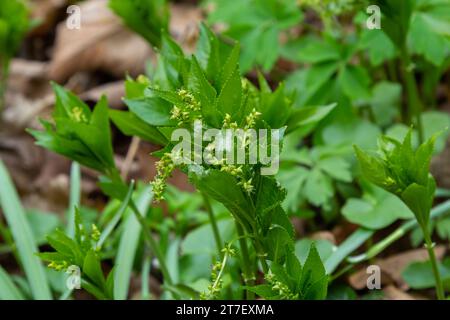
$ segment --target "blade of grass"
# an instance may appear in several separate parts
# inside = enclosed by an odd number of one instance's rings
[[[16,245],[21,264],[24,270],[31,288],[32,294],[35,299],[51,299],[52,297],[43,267],[38,257],[35,255],[38,251],[31,228],[26,218],[24,210],[20,202],[19,197],[3,162],[0,159],[0,204],[11,232]]]
[[[170,275],[172,282],[175,284],[179,282],[179,256],[180,238],[176,238],[170,245],[167,251],[166,256],[166,264],[168,267],[168,271]],[[166,291],[168,299],[171,300],[172,298],[172,293],[168,291]]]
[[[341,244],[339,246],[335,252],[325,261],[325,268],[328,274],[333,273],[339,264],[344,261],[346,257],[359,247],[372,236],[375,232],[372,230],[361,228],[354,232]]]
[[[80,165],[76,162],[72,162],[71,168],[70,183],[70,190],[69,207],[67,217],[67,225],[66,230],[69,237],[73,238],[75,234],[75,224],[74,226],[75,208],[80,208],[81,188],[81,178]]]
[[[130,184],[127,195],[126,196],[122,202],[120,207],[117,212],[111,220],[106,226],[101,234],[96,246],[100,249],[104,242],[114,229],[119,222],[127,208],[131,199],[132,194],[134,189],[135,183],[133,180]]]
[[[114,299],[119,300],[124,300],[127,298],[128,294],[131,273],[138,244],[141,232],[141,226],[134,214],[130,212],[124,222],[125,224],[121,237],[115,262],[116,266],[114,286]],[[149,187],[142,190],[137,200],[137,205],[139,212],[146,213],[153,198],[153,194]]]
[[[362,228],[358,229],[343,242],[338,248],[325,262],[325,267],[328,274],[332,274],[340,263],[346,259],[351,265],[363,262],[375,257],[377,255],[390,245],[402,237],[408,232],[418,225],[416,218],[410,220],[405,222],[385,238],[374,245],[365,253],[358,255],[349,257],[349,255],[359,247],[373,235],[375,231]],[[434,207],[431,211],[430,219],[433,220],[446,215],[450,212],[450,200],[448,200]]]
[[[3,268],[0,265],[0,300],[24,300],[24,298],[22,294],[15,285],[12,280]]]
[[[144,254],[144,258],[142,266],[141,277],[141,298],[144,300],[149,300],[151,299],[150,286],[149,281],[150,277],[152,257],[148,251],[148,249],[146,249],[146,254]]]
[[[178,283],[179,279],[179,255],[180,239],[176,238],[170,245],[167,251],[166,258],[169,273],[173,282],[174,283]]]
[[[369,250],[364,253],[360,255],[350,257],[346,260],[350,263],[354,264],[362,262],[373,258],[383,251],[389,246],[396,241],[401,238],[419,224],[415,218],[403,223],[403,224],[382,240],[372,246]],[[434,220],[435,219],[441,217],[450,213],[450,200],[448,200],[436,206],[431,210],[430,219]]]

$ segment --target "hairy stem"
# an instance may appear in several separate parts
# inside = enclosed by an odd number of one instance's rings
[[[408,52],[405,47],[402,51],[402,72],[406,87],[408,99],[409,109],[409,113],[408,117],[411,122],[413,117],[415,118],[417,130],[418,130],[419,140],[420,144],[422,144],[424,140],[424,136],[422,123],[421,114],[423,110],[423,106],[419,96],[418,87],[413,72],[412,67],[412,63],[409,56]]]
[[[381,252],[403,236],[408,232],[418,225],[417,219],[412,219],[404,223],[385,238],[374,245],[366,252],[362,254],[355,256],[349,257],[347,260],[349,263],[354,264],[366,261],[376,256]],[[431,211],[430,219],[433,220],[446,215],[450,212],[450,200],[449,200],[434,207]],[[367,239],[374,234],[371,231],[367,233]]]
[[[425,246],[428,252],[429,257],[435,279],[436,285],[436,291],[437,297],[440,301],[445,299],[445,295],[441,279],[440,273],[438,268],[437,261],[434,250],[434,245],[432,242],[431,237],[429,231],[427,227],[423,228],[422,229],[423,233],[425,242]]]
[[[254,286],[255,276],[253,272],[248,249],[247,244],[242,226],[236,221],[236,228],[239,239],[240,246],[241,250],[242,262],[243,263],[242,268],[244,277],[244,281],[246,286]],[[246,297],[249,301],[254,299],[254,293],[246,289]]]

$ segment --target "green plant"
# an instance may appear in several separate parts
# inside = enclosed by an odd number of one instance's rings
[[[0,4],[0,110],[3,109],[4,101],[4,97],[9,71],[10,61],[18,49],[26,33],[30,27],[29,12],[22,0],[12,0],[10,1],[2,1]]]
[[[366,294],[343,283],[341,276],[378,257],[389,258],[393,249],[404,248],[392,244],[409,235],[412,248],[425,243],[430,260],[412,263],[402,271],[403,280],[414,290],[436,287],[437,297],[442,299],[450,283],[450,260],[435,261],[432,239],[447,240],[450,236],[450,190],[437,188],[429,170],[431,158],[446,148],[447,134],[435,135],[450,125],[450,117],[443,109],[450,56],[449,28],[450,6],[447,0],[306,1],[282,0],[244,0],[237,5],[233,1],[209,0],[202,3],[208,22],[223,33],[218,35],[201,23],[194,54],[187,54],[169,35],[169,7],[180,5],[163,0],[109,0],[109,6],[125,24],[156,49],[156,59],[147,65],[147,74],[125,80],[124,110],[112,109],[104,96],[92,107],[58,84],[52,84],[56,99],[54,113],[42,122],[42,130],[29,130],[38,145],[72,159],[69,206],[63,218],[31,209],[24,209],[4,167],[0,161],[0,203],[4,219],[0,221],[0,254],[12,256],[13,264],[0,267],[0,299],[69,299],[79,297],[65,285],[68,272],[70,280],[79,273],[82,287],[97,299],[296,299],[380,299],[382,294]],[[2,9],[20,2],[0,4],[0,51],[0,62],[4,68],[4,55],[11,59],[19,45],[18,28],[25,20],[21,4],[11,17]],[[162,147],[151,155],[156,158],[156,176],[144,184],[126,178],[137,145],[148,143]],[[99,211],[81,206],[81,165],[96,171],[105,206]],[[381,6],[381,30],[366,29],[368,4]],[[169,184],[174,170],[186,174],[195,191],[182,191]],[[132,140],[123,168],[117,161],[123,141]],[[221,136],[235,135],[220,155]],[[381,136],[377,153],[362,151],[376,148],[376,138]],[[269,132],[265,142],[251,138]],[[45,270],[37,256],[49,264]],[[154,165],[149,155],[148,167]],[[134,285],[139,278],[140,290]],[[149,288],[159,286],[158,292]]]
[[[435,194],[436,184],[434,179],[429,172],[429,168],[436,136],[432,137],[426,142],[422,144],[415,150],[413,150],[411,140],[411,130],[406,136],[402,143],[391,138],[386,137],[382,137],[380,141],[380,150],[378,154],[371,154],[363,151],[357,147],[354,147],[363,173],[369,181],[398,196],[408,207],[413,213],[423,233],[426,247],[428,251],[435,278],[437,295],[440,300],[445,297],[434,251],[429,229],[430,217],[430,213]]]
[[[284,128],[286,132],[317,122],[317,114],[322,112],[322,117],[333,108],[328,108],[325,113],[319,108],[294,109],[291,98],[285,94],[283,85],[272,91],[261,75],[259,79],[259,89],[245,79],[241,78],[238,66],[239,48],[237,44],[231,45],[215,36],[206,26],[202,26],[197,54],[188,59],[171,38],[163,34],[160,60],[154,77],[150,80],[142,77],[136,81],[128,80],[126,103],[130,110],[126,115],[128,123],[113,110],[110,117],[126,134],[137,135],[165,145],[163,149],[155,153],[162,158],[157,164],[158,175],[151,184],[156,199],[162,199],[166,180],[176,166],[174,144],[168,140],[172,132],[179,126],[194,134],[196,120],[203,120],[202,127],[223,130],[227,128],[258,129]],[[191,181],[203,194],[223,204],[234,217],[241,254],[241,266],[246,286],[251,288],[254,283],[259,262],[265,275],[272,268],[269,264],[282,266],[293,249],[293,229],[281,205],[286,193],[273,178],[259,174],[262,163],[237,165],[221,161],[191,165],[178,165],[182,170],[188,173]],[[72,94],[54,84],[57,101],[53,124],[43,121],[45,131],[31,131],[40,145],[69,157],[102,173],[104,177],[100,179],[100,185],[105,194],[124,200],[127,187],[119,176],[112,159],[112,151],[105,99],[101,99],[92,113],[85,104]],[[151,251],[158,258],[166,285],[171,288],[174,284],[160,248],[153,239],[147,224],[131,200],[130,205],[143,229]],[[309,287],[320,280],[317,290],[317,297],[325,298],[327,284],[322,273],[318,279],[315,273],[310,276],[305,274],[299,294],[290,297],[304,298]],[[222,245],[217,227],[213,227],[218,248]],[[214,214],[209,209],[212,226],[216,225]],[[209,144],[201,146],[200,152],[204,153]],[[250,243],[254,249],[253,253],[247,248]],[[249,288],[247,297],[252,298],[252,292]],[[283,139],[281,134],[271,139]]]
[[[414,117],[419,134],[419,141],[424,142],[423,126],[421,116],[424,106],[415,75],[415,66],[412,58],[414,53],[424,56],[430,63],[438,66],[444,63],[445,56],[448,55],[449,48],[448,46],[449,42],[448,25],[447,21],[450,16],[450,5],[445,1],[432,1],[426,0],[416,1],[410,0],[401,2],[390,0],[381,0],[376,2],[384,13],[382,21],[384,26],[383,30],[395,45],[399,53],[402,65],[401,70],[408,98],[409,108],[409,120]]]
[[[102,235],[94,223],[91,227],[88,233],[86,227],[81,220],[79,212],[75,213],[75,234],[73,239],[69,237],[61,230],[57,230],[51,235],[47,237],[48,242],[57,252],[46,252],[38,254],[41,259],[49,262],[48,267],[57,271],[72,272],[79,267],[82,275],[81,282],[81,286],[97,298],[100,299],[113,298],[114,290],[114,271],[110,271],[109,276],[105,279],[102,269],[99,254],[103,241],[108,235],[103,233]]]
[[[161,40],[162,32],[168,30],[169,16],[169,9],[166,0],[129,0],[125,1],[121,0],[110,0],[109,3],[110,8],[124,21],[125,25],[143,37],[151,45],[157,48],[161,46]]]
[[[221,23],[226,24],[227,28],[225,34],[239,41],[242,46],[242,54],[240,58],[240,68],[243,73],[247,72],[254,67],[260,67],[267,72],[271,70],[281,54],[280,45],[280,36],[288,34],[288,30],[299,24],[303,16],[295,0],[247,0],[243,1],[237,6],[232,2],[224,0],[207,0],[205,4],[212,7],[213,11],[208,14],[208,21],[211,23]]]

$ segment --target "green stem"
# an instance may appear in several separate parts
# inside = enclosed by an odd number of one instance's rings
[[[129,203],[129,206],[134,214],[140,225],[143,232],[144,238],[148,246],[159,262],[159,266],[165,282],[169,285],[173,285],[173,282],[168,269],[165,258],[160,249],[156,241],[153,237],[144,217],[140,212],[133,200],[131,199]],[[112,181],[117,180],[123,181],[119,175],[117,170],[110,170],[107,174]],[[177,294],[173,294],[173,298],[177,299],[181,298]]]
[[[243,263],[242,268],[244,277],[244,281],[246,286],[254,286],[255,276],[252,270],[252,265],[250,261],[250,258],[244,231],[241,225],[236,221],[236,228],[239,239],[240,246],[241,250],[242,262]],[[246,289],[246,296],[247,300],[254,300],[254,293]]]
[[[425,246],[428,252],[429,257],[435,279],[436,285],[436,290],[437,298],[440,300],[445,300],[445,295],[441,279],[440,273],[438,268],[437,261],[434,250],[434,244],[433,244],[427,227],[423,227],[425,228],[422,228],[423,233],[425,242]]]
[[[366,261],[376,256],[385,249],[393,243],[402,237],[408,232],[418,225],[417,219],[412,219],[404,223],[398,228],[385,238],[371,247],[368,251],[360,255],[350,257],[346,260],[350,263],[354,264]],[[450,212],[450,200],[442,203],[433,208],[431,211],[430,219],[433,220],[444,216]]]
[[[142,228],[145,240],[147,241],[149,247],[152,252],[156,257],[158,259],[159,265],[165,281],[168,285],[172,285],[173,283],[169,272],[163,255],[160,250],[158,245],[152,235],[149,227],[146,222],[144,217],[141,214],[132,199],[130,202],[130,206]]]
[[[393,82],[398,82],[397,70],[395,62],[395,60],[389,60],[387,63],[387,69],[389,77],[389,79]],[[405,118],[403,115],[403,107],[401,103],[399,103],[398,106],[398,111],[399,121],[402,122],[403,122]]]
[[[423,108],[423,106],[419,96],[418,87],[411,67],[412,65],[408,52],[405,47],[402,51],[402,72],[406,87],[408,98],[409,109],[409,113],[408,117],[410,122],[414,116],[416,120],[416,125],[418,132],[420,145],[424,140],[424,136],[421,115]]]
[[[256,251],[259,257],[263,271],[265,274],[269,272],[269,267],[266,260],[266,256],[264,252],[263,247],[260,242],[259,239],[255,239],[255,245]]]
[[[216,244],[219,256],[222,256],[222,252],[223,244],[219,230],[216,218],[215,218],[213,210],[210,201],[208,197],[204,192],[200,193],[202,194],[204,201],[205,206],[211,223]]]
[[[337,272],[330,277],[329,283],[331,283],[338,278],[342,276],[354,268],[354,265],[352,264],[348,264],[342,268]]]
[[[222,261],[220,270],[215,281],[214,282],[212,286],[213,290],[212,289],[213,293],[215,288],[216,289],[219,286],[224,270],[225,269],[228,258],[228,254],[226,253],[225,253]]]
[[[95,296],[98,300],[106,300],[107,298],[103,292],[96,286],[87,280],[82,278],[81,281],[81,287],[87,291],[91,294]]]

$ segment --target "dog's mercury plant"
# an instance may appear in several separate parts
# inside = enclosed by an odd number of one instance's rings
[[[414,150],[412,146],[412,129],[407,134],[402,143],[390,137],[382,137],[379,142],[379,150],[376,154],[363,151],[355,146],[355,151],[363,173],[366,178],[371,182],[392,193],[399,197],[409,208],[414,214],[423,233],[426,247],[428,251],[436,282],[437,295],[439,299],[444,299],[444,293],[435,256],[429,228],[430,220],[430,212],[434,199],[436,187],[436,183],[429,171],[435,141],[437,136],[435,135]]]
[[[69,273],[76,267],[79,267],[81,271],[81,286],[98,299],[113,299],[114,281],[114,270],[110,271],[106,279],[101,266],[100,249],[97,245],[101,235],[100,230],[93,224],[90,231],[87,230],[81,218],[79,211],[76,209],[75,220],[75,234],[74,238],[70,238],[62,230],[57,230],[52,234],[47,237],[48,242],[55,252],[47,252],[37,254],[41,259],[49,262],[48,267],[57,271]]]
[[[294,112],[291,98],[285,94],[283,84],[273,93],[261,75],[259,79],[259,89],[241,77],[238,66],[239,46],[231,45],[215,36],[206,26],[202,26],[199,49],[196,54],[190,58],[186,58],[179,47],[169,38],[164,36],[160,57],[167,62],[160,65],[156,75],[162,74],[164,77],[152,79],[149,87],[144,92],[148,109],[157,110],[159,117],[149,117],[136,108],[142,102],[142,98],[127,101],[129,108],[139,117],[154,126],[167,128],[181,125],[192,132],[196,130],[196,120],[202,119],[202,128],[216,128],[220,130],[231,128],[243,130],[281,128],[305,119],[293,118]],[[245,257],[243,264],[254,264],[253,259],[259,259],[264,272],[269,272],[268,260],[282,265],[293,246],[292,238],[293,232],[291,224],[280,204],[284,198],[285,192],[273,178],[260,175],[259,170],[261,164],[239,164],[229,163],[222,161],[199,165],[181,165],[180,168],[188,173],[192,182],[201,192],[225,205],[233,215],[242,231],[241,236],[253,236],[252,242],[257,253],[255,257]],[[161,185],[173,168],[167,152],[173,148],[170,143],[165,146],[161,162],[158,163],[158,174],[153,183],[153,189],[158,191],[158,198],[162,189]],[[254,270],[247,270],[246,278],[249,289],[254,280]],[[303,298],[309,295],[304,290],[296,295],[287,295],[286,298]],[[323,281],[318,297],[325,297],[327,281]],[[210,144],[200,146],[201,154]],[[164,163],[169,165],[167,170],[162,167]],[[319,281],[314,276],[308,281]],[[247,246],[246,239],[240,244]],[[246,139],[240,142],[246,145]],[[215,296],[212,291],[208,296]]]
[[[161,158],[156,164],[157,173],[155,179],[151,183],[155,201],[159,201],[165,198],[163,194],[165,190],[167,180],[171,175],[175,167],[173,163],[172,156],[170,153],[165,153]]]
[[[305,125],[313,126],[332,109],[310,108],[295,109],[291,95],[287,95],[283,84],[273,91],[260,74],[258,87],[241,77],[239,69],[239,45],[228,40],[219,38],[206,26],[202,24],[197,52],[190,57],[186,57],[182,49],[163,31],[158,63],[150,78],[139,77],[137,81],[127,80],[125,102],[130,111],[108,111],[106,99],[102,97],[93,111],[74,95],[54,84],[57,100],[53,122],[42,121],[45,131],[31,131],[40,145],[66,156],[101,173],[100,186],[107,195],[123,201],[127,192],[127,186],[120,176],[114,162],[108,115],[124,134],[139,137],[164,147],[154,154],[160,158],[156,165],[157,173],[151,184],[155,200],[163,199],[166,182],[176,167],[189,174],[190,180],[205,197],[211,198],[223,204],[235,219],[241,258],[241,267],[247,291],[247,297],[252,298],[257,273],[261,269],[265,274],[272,272],[277,279],[271,285],[277,293],[287,285],[290,291],[282,290],[282,298],[321,299],[326,297],[328,281],[320,259],[313,247],[303,270],[301,279],[297,279],[301,265],[294,254],[293,227],[281,205],[287,193],[272,176],[261,175],[262,162],[238,164],[222,159],[191,164],[177,161],[187,156],[175,148],[171,133],[180,128],[195,137],[196,132],[209,129],[220,131],[231,128],[243,130],[277,129],[278,135],[267,142],[268,152],[274,152],[273,143],[282,141],[284,132],[288,132]],[[173,284],[159,245],[153,238],[147,224],[131,200],[130,206],[141,224],[147,242],[158,260],[165,284],[169,287]],[[202,298],[218,298],[220,293],[221,277],[225,264],[222,259],[221,268],[214,268],[213,283],[209,291],[203,294]],[[190,146],[194,149],[193,158],[214,147],[214,142],[191,141]],[[294,279],[284,277],[285,272],[290,274],[294,265]],[[248,146],[248,138],[245,134],[239,143]],[[102,280],[94,284],[100,289],[106,289]],[[81,257],[76,261],[67,261],[83,267]],[[312,260],[319,273],[308,267]],[[233,252],[229,250],[219,256],[228,257]],[[92,237],[98,238],[98,231],[94,227]],[[246,156],[255,151],[246,148]],[[250,243],[253,247],[252,254],[247,250]],[[212,225],[216,224],[214,217],[210,216]],[[93,250],[91,256],[98,254]]]
[[[109,3],[110,8],[120,17],[121,17],[125,25],[143,37],[151,46],[160,47],[161,43],[161,37],[163,30],[168,30],[169,16],[169,8],[166,0],[129,0],[125,1],[121,0],[110,0]]]
[[[219,295],[222,288],[223,282],[222,276],[228,260],[236,255],[236,251],[230,244],[226,244],[224,248],[220,251],[223,255],[223,259],[213,264],[211,274],[211,283],[208,287],[208,291],[200,293],[200,300],[210,300],[219,298]]]

